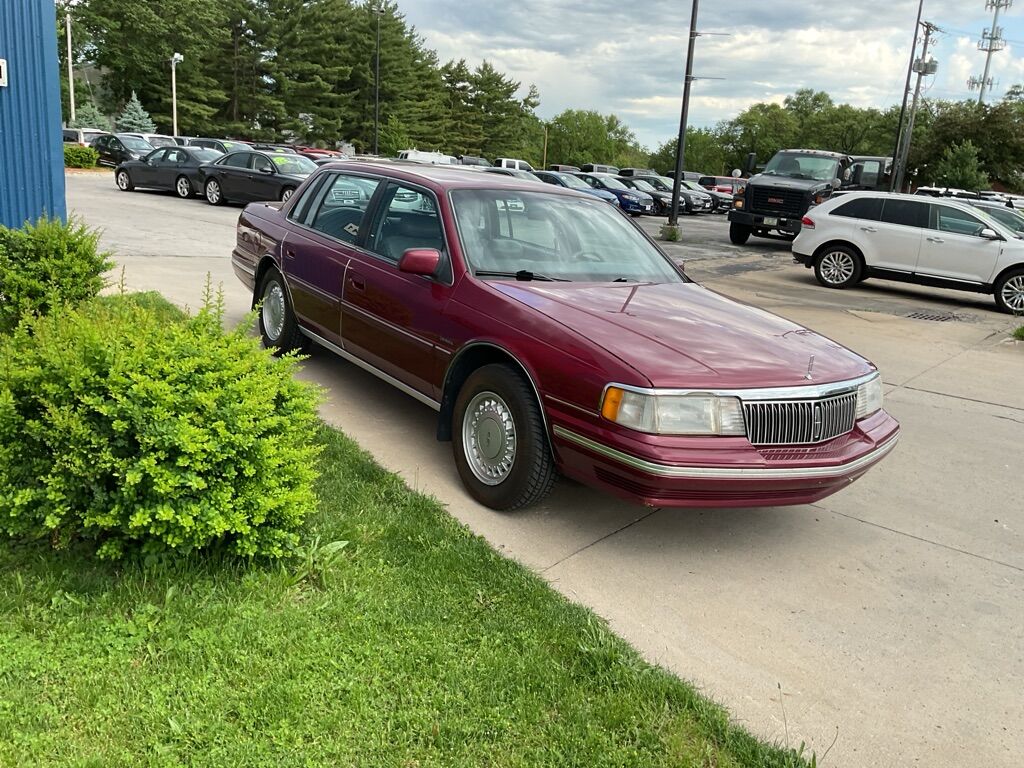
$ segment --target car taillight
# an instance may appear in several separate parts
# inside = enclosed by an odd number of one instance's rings
[[[802,219],[802,225],[804,228],[813,229],[815,228],[815,222],[809,217],[805,215]]]

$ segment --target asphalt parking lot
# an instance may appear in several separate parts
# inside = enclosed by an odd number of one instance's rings
[[[415,488],[434,494],[460,519],[500,550],[534,568],[571,599],[590,605],[648,657],[696,683],[756,734],[795,746],[803,741],[820,756],[836,739],[825,765],[1018,766],[1024,750],[1024,510],[1019,452],[1024,428],[1024,345],[1007,341],[1014,319],[996,313],[990,297],[869,281],[842,293],[819,287],[808,270],[792,264],[787,243],[754,239],[744,248],[730,245],[724,216],[683,217],[684,242],[669,248],[691,276],[710,287],[812,327],[876,361],[887,386],[887,408],[903,425],[903,440],[892,456],[847,490],[815,505],[754,510],[654,510],[629,505],[565,481],[542,506],[507,516],[476,506],[461,489],[448,445],[434,441],[434,412],[326,353],[315,352],[302,373],[328,387],[324,415]],[[197,306],[208,274],[223,287],[229,323],[243,320],[251,300],[231,272],[229,259],[239,207],[220,208],[159,193],[119,193],[107,172],[68,175],[68,208],[102,231],[130,289],[159,290],[179,304]],[[342,393],[360,391],[358,409]],[[914,313],[947,319],[941,322],[907,317]],[[661,221],[645,218],[641,223],[653,232]]]

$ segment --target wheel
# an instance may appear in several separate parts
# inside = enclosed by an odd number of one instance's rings
[[[816,277],[820,284],[826,287],[840,289],[846,288],[859,282],[863,269],[863,262],[861,256],[849,247],[836,245],[829,247],[820,251],[815,260],[815,271]]]
[[[1020,314],[1024,313],[1024,270],[1019,269],[1008,273],[1000,278],[995,287],[995,298],[998,308],[1005,313]]]
[[[549,493],[556,479],[554,464],[544,427],[539,405],[529,384],[518,371],[505,364],[490,364],[473,372],[458,393],[453,414],[453,450],[458,473],[471,496],[486,507],[501,511],[510,511],[537,502]]]
[[[283,202],[287,202],[291,197],[295,191],[295,189],[291,187],[285,187],[281,193],[280,200]]]
[[[752,233],[752,227],[734,222],[730,224],[730,239],[733,244],[739,245],[743,245],[747,243]]]
[[[190,198],[193,194],[193,190],[190,180],[185,176],[179,176],[175,183],[175,193],[181,198]]]
[[[216,179],[211,179],[206,182],[204,190],[207,202],[212,205],[221,205],[227,201],[223,196],[222,190],[219,183]]]
[[[304,338],[300,331],[292,308],[289,301],[287,290],[283,278],[277,269],[271,268],[262,279],[257,296],[259,303],[258,323],[263,345],[278,355],[305,347]]]
[[[134,189],[134,185],[128,172],[124,170],[121,170],[117,172],[115,181],[119,189],[123,191],[131,191]]]

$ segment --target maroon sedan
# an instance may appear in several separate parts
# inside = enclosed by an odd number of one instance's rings
[[[696,285],[629,218],[597,199],[570,190],[456,168],[358,162],[322,165],[287,203],[251,203],[240,216],[232,267],[253,293],[265,345],[287,351],[313,341],[439,411],[437,439],[452,442],[458,470],[471,496],[489,507],[506,511],[535,502],[549,492],[559,472],[618,496],[651,505],[716,507],[794,504],[819,500],[856,480],[895,446],[900,426],[883,410],[880,376],[869,362],[825,337],[754,307],[743,305]]]

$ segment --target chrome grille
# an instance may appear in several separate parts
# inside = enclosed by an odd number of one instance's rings
[[[856,417],[856,391],[836,396],[812,400],[744,402],[743,407],[748,439],[755,445],[796,445],[821,443],[852,431]]]

